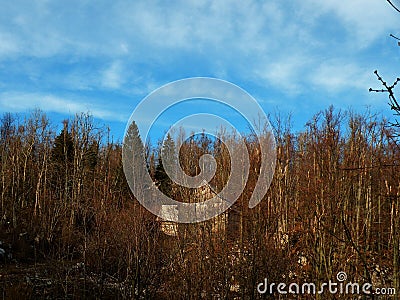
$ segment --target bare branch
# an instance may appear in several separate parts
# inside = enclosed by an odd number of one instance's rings
[[[390,34],[390,38],[391,37],[395,39],[400,41],[400,38],[397,37],[392,34]]]
[[[373,71],[377,77],[377,79],[381,82],[384,87],[384,89],[374,89],[370,88],[369,91],[372,92],[388,92],[389,94],[389,106],[390,104],[392,110],[396,111],[395,115],[398,115],[400,112],[400,106],[394,94],[394,89],[400,80],[400,78],[397,78],[392,85],[388,85],[382,78],[379,74],[377,70]]]
[[[396,10],[396,11],[400,13],[400,10],[389,0],[386,1]]]

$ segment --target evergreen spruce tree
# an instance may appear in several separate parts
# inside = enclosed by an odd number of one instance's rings
[[[158,164],[155,171],[155,177],[157,185],[161,192],[170,197],[173,197],[173,182],[166,172],[163,163],[164,162],[169,169],[175,172],[177,164],[177,161],[175,147],[175,143],[173,139],[169,133],[164,143],[158,159]]]
[[[68,130],[68,121],[64,121],[64,127],[60,134],[55,138],[54,143],[51,154],[51,159],[53,167],[53,170],[51,178],[51,183],[55,186],[66,203],[71,195],[72,181],[70,180],[70,176],[73,165],[74,153],[74,145],[72,136]]]
[[[68,122],[64,120],[64,127],[60,134],[55,138],[54,145],[52,151],[52,156],[53,162],[55,162],[57,166],[63,167],[67,167],[66,164],[73,162],[74,152],[74,148],[72,136],[68,130]]]
[[[145,155],[145,151],[142,140],[141,140],[138,127],[134,121],[132,121],[125,136],[123,148],[124,168],[125,175],[129,177],[128,181],[135,194],[143,192],[143,188],[144,172],[147,172],[146,167]]]

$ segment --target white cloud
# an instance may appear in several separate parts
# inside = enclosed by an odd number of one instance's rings
[[[252,55],[261,55],[265,52],[288,46],[293,42],[313,43],[311,30],[318,26],[322,31],[324,26],[322,16],[335,16],[339,26],[347,28],[347,35],[359,45],[366,46],[388,30],[395,28],[399,24],[398,17],[393,10],[384,3],[374,0],[326,1],[306,0],[296,3],[273,1],[262,3],[251,0],[241,1],[190,1],[173,4],[169,3],[163,5],[155,1],[116,1],[112,4],[96,4],[86,1],[17,3],[16,5],[4,5],[0,14],[2,31],[9,30],[12,34],[13,40],[2,44],[3,52],[16,53],[16,46],[23,55],[43,57],[64,54],[83,55],[87,56],[106,55],[113,57],[132,55],[138,61],[150,56],[184,49],[210,53],[214,50],[230,53]]]
[[[377,39],[380,35],[388,35],[387,31],[395,28],[400,25],[398,13],[393,10],[388,4],[383,1],[369,0],[358,0],[344,1],[326,0],[322,1],[316,0],[305,0],[303,8],[307,8],[304,17],[310,17],[314,19],[323,14],[330,15],[334,15],[340,24],[346,28],[349,39],[352,43],[353,47],[364,47],[368,46]]]
[[[258,77],[268,84],[272,88],[278,89],[285,94],[296,95],[303,91],[302,82],[307,73],[305,71],[310,63],[309,59],[305,56],[301,54],[294,55],[289,56],[285,56],[274,59],[267,59],[265,63],[257,67],[254,71],[254,76]]]
[[[353,63],[350,63],[346,61],[336,60],[326,61],[316,68],[313,72],[309,74],[310,83],[314,85],[314,87],[328,91],[329,93],[340,92],[347,90],[357,89],[367,91],[370,86],[374,83],[371,70],[367,68],[363,68]]]
[[[114,110],[111,110],[103,105],[89,101],[86,99],[74,99],[64,98],[48,94],[35,93],[13,92],[0,93],[0,103],[1,111],[6,112],[25,112],[28,110],[39,108],[44,111],[65,114],[72,114],[84,112],[89,112],[95,117],[106,120],[126,122],[129,119],[125,112],[118,111],[118,107],[113,106]]]
[[[0,47],[0,57],[2,56],[6,56],[12,53],[16,53],[19,51],[19,47],[17,41],[11,34],[5,32],[1,32],[0,30],[0,42],[1,40]]]
[[[121,86],[125,80],[123,73],[122,66],[120,62],[116,61],[111,64],[107,69],[103,71],[102,78],[102,85],[107,88],[113,89],[117,89],[121,87]]]
[[[106,3],[74,0],[65,2],[42,1],[5,3],[0,12],[0,62],[2,69],[12,68],[14,81],[19,81],[17,87],[3,72],[1,102],[3,110],[20,110],[36,106],[45,110],[61,112],[89,110],[106,119],[118,118],[117,114],[107,111],[114,108],[113,103],[98,105],[96,101],[81,97],[72,101],[65,98],[61,92],[66,90],[75,95],[82,92],[118,92],[125,95],[145,95],[163,83],[184,77],[214,75],[229,79],[234,78],[239,85],[243,81],[250,81],[266,90],[259,92],[262,98],[271,88],[290,96],[309,93],[310,87],[332,93],[338,90],[350,89],[359,91],[368,89],[372,79],[368,75],[377,65],[378,60],[373,55],[367,56],[371,60],[367,66],[361,57],[367,51],[376,51],[376,40],[400,29],[400,18],[384,1],[368,0],[352,0],[344,1],[324,0],[284,1],[274,0],[263,3],[255,0],[233,1],[183,1],[175,3],[161,3],[157,1],[129,1],[118,0]],[[34,61],[27,77],[26,67],[8,61],[18,62],[22,65],[27,60]],[[25,89],[38,90],[37,94],[24,92]],[[385,69],[393,70],[394,66],[390,65]],[[31,82],[24,82],[26,76]]]

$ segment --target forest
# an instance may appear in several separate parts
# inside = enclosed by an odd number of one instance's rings
[[[0,206],[0,296],[4,299],[306,299],[350,299],[348,295],[299,295],[259,294],[256,286],[266,278],[271,282],[313,282],[317,285],[335,279],[338,272],[346,272],[348,282],[370,282],[374,288],[393,287],[400,293],[400,152],[397,127],[378,114],[367,110],[363,113],[337,110],[331,107],[318,113],[298,133],[292,129],[290,118],[277,117],[271,120],[275,136],[277,156],[274,178],[268,192],[258,206],[249,209],[248,202],[258,178],[260,163],[259,141],[251,134],[243,137],[249,155],[251,170],[245,188],[237,202],[225,212],[216,229],[215,219],[193,224],[173,224],[177,234],[168,234],[165,223],[144,208],[135,198],[126,182],[122,162],[122,143],[111,141],[107,127],[97,125],[90,114],[83,113],[64,121],[61,132],[40,110],[32,111],[29,116],[23,117],[10,113],[4,114],[0,121]],[[179,162],[189,176],[199,173],[199,158],[204,154],[212,154],[217,163],[216,173],[211,183],[218,193],[229,176],[231,157],[219,140],[200,133],[183,142],[179,151]],[[165,144],[144,144],[144,151],[148,171],[158,188],[164,193],[181,201],[195,198],[196,191],[174,185],[163,170],[159,154],[169,151],[176,141],[169,139]],[[359,299],[386,299],[382,296],[361,295]]]

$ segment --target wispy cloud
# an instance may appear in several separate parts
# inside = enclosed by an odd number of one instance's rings
[[[307,11],[303,17],[310,17],[319,22],[324,14],[329,15],[333,14],[339,24],[341,24],[346,31],[343,34],[353,48],[358,48],[367,47],[382,35],[387,35],[387,30],[394,30],[399,23],[398,14],[388,5],[382,1],[364,0],[339,1],[331,0],[319,1],[317,0],[304,0],[302,6]]]
[[[230,0],[217,1],[205,0],[180,1],[173,3],[161,3],[157,1],[130,1],[118,0],[106,3],[74,0],[65,2],[39,1],[17,1],[3,3],[0,13],[0,88],[3,95],[25,98],[20,104],[1,101],[2,109],[21,109],[32,106],[26,97],[51,96],[48,101],[30,100],[43,109],[62,111],[66,108],[97,111],[97,115],[106,118],[118,118],[117,114],[109,113],[117,103],[125,105],[138,103],[141,98],[154,89],[173,80],[194,76],[219,76],[223,79],[230,80],[246,88],[249,82],[258,88],[254,91],[263,99],[267,99],[269,94],[279,94],[287,98],[286,102],[299,96],[314,99],[316,89],[322,94],[331,94],[331,100],[335,102],[335,93],[347,90],[357,98],[372,84],[368,73],[380,67],[390,74],[396,74],[397,67],[383,59],[391,46],[385,39],[389,33],[399,34],[400,18],[384,1],[368,0],[354,0],[344,1],[324,0],[285,1],[273,0],[265,2],[253,0],[236,1]],[[113,98],[98,105],[97,97],[104,93]]]
[[[72,114],[84,112],[89,112],[95,117],[105,120],[127,122],[129,115],[119,110],[114,106],[113,111],[109,108],[87,100],[82,98],[78,99],[62,98],[62,97],[49,94],[13,92],[0,93],[0,103],[1,111],[6,112],[26,112],[33,109],[39,108],[44,111],[53,112],[64,114]]]
[[[116,61],[111,64],[107,69],[103,71],[102,78],[102,82],[103,86],[107,88],[116,89],[120,88],[123,83],[125,79],[123,74],[122,73],[122,66],[120,62]]]
[[[324,90],[330,93],[346,91],[350,91],[353,89],[367,90],[369,86],[374,83],[371,72],[371,69],[363,68],[353,63],[337,60],[331,60],[323,63],[319,66],[316,69],[310,76],[310,82],[316,87]]]

